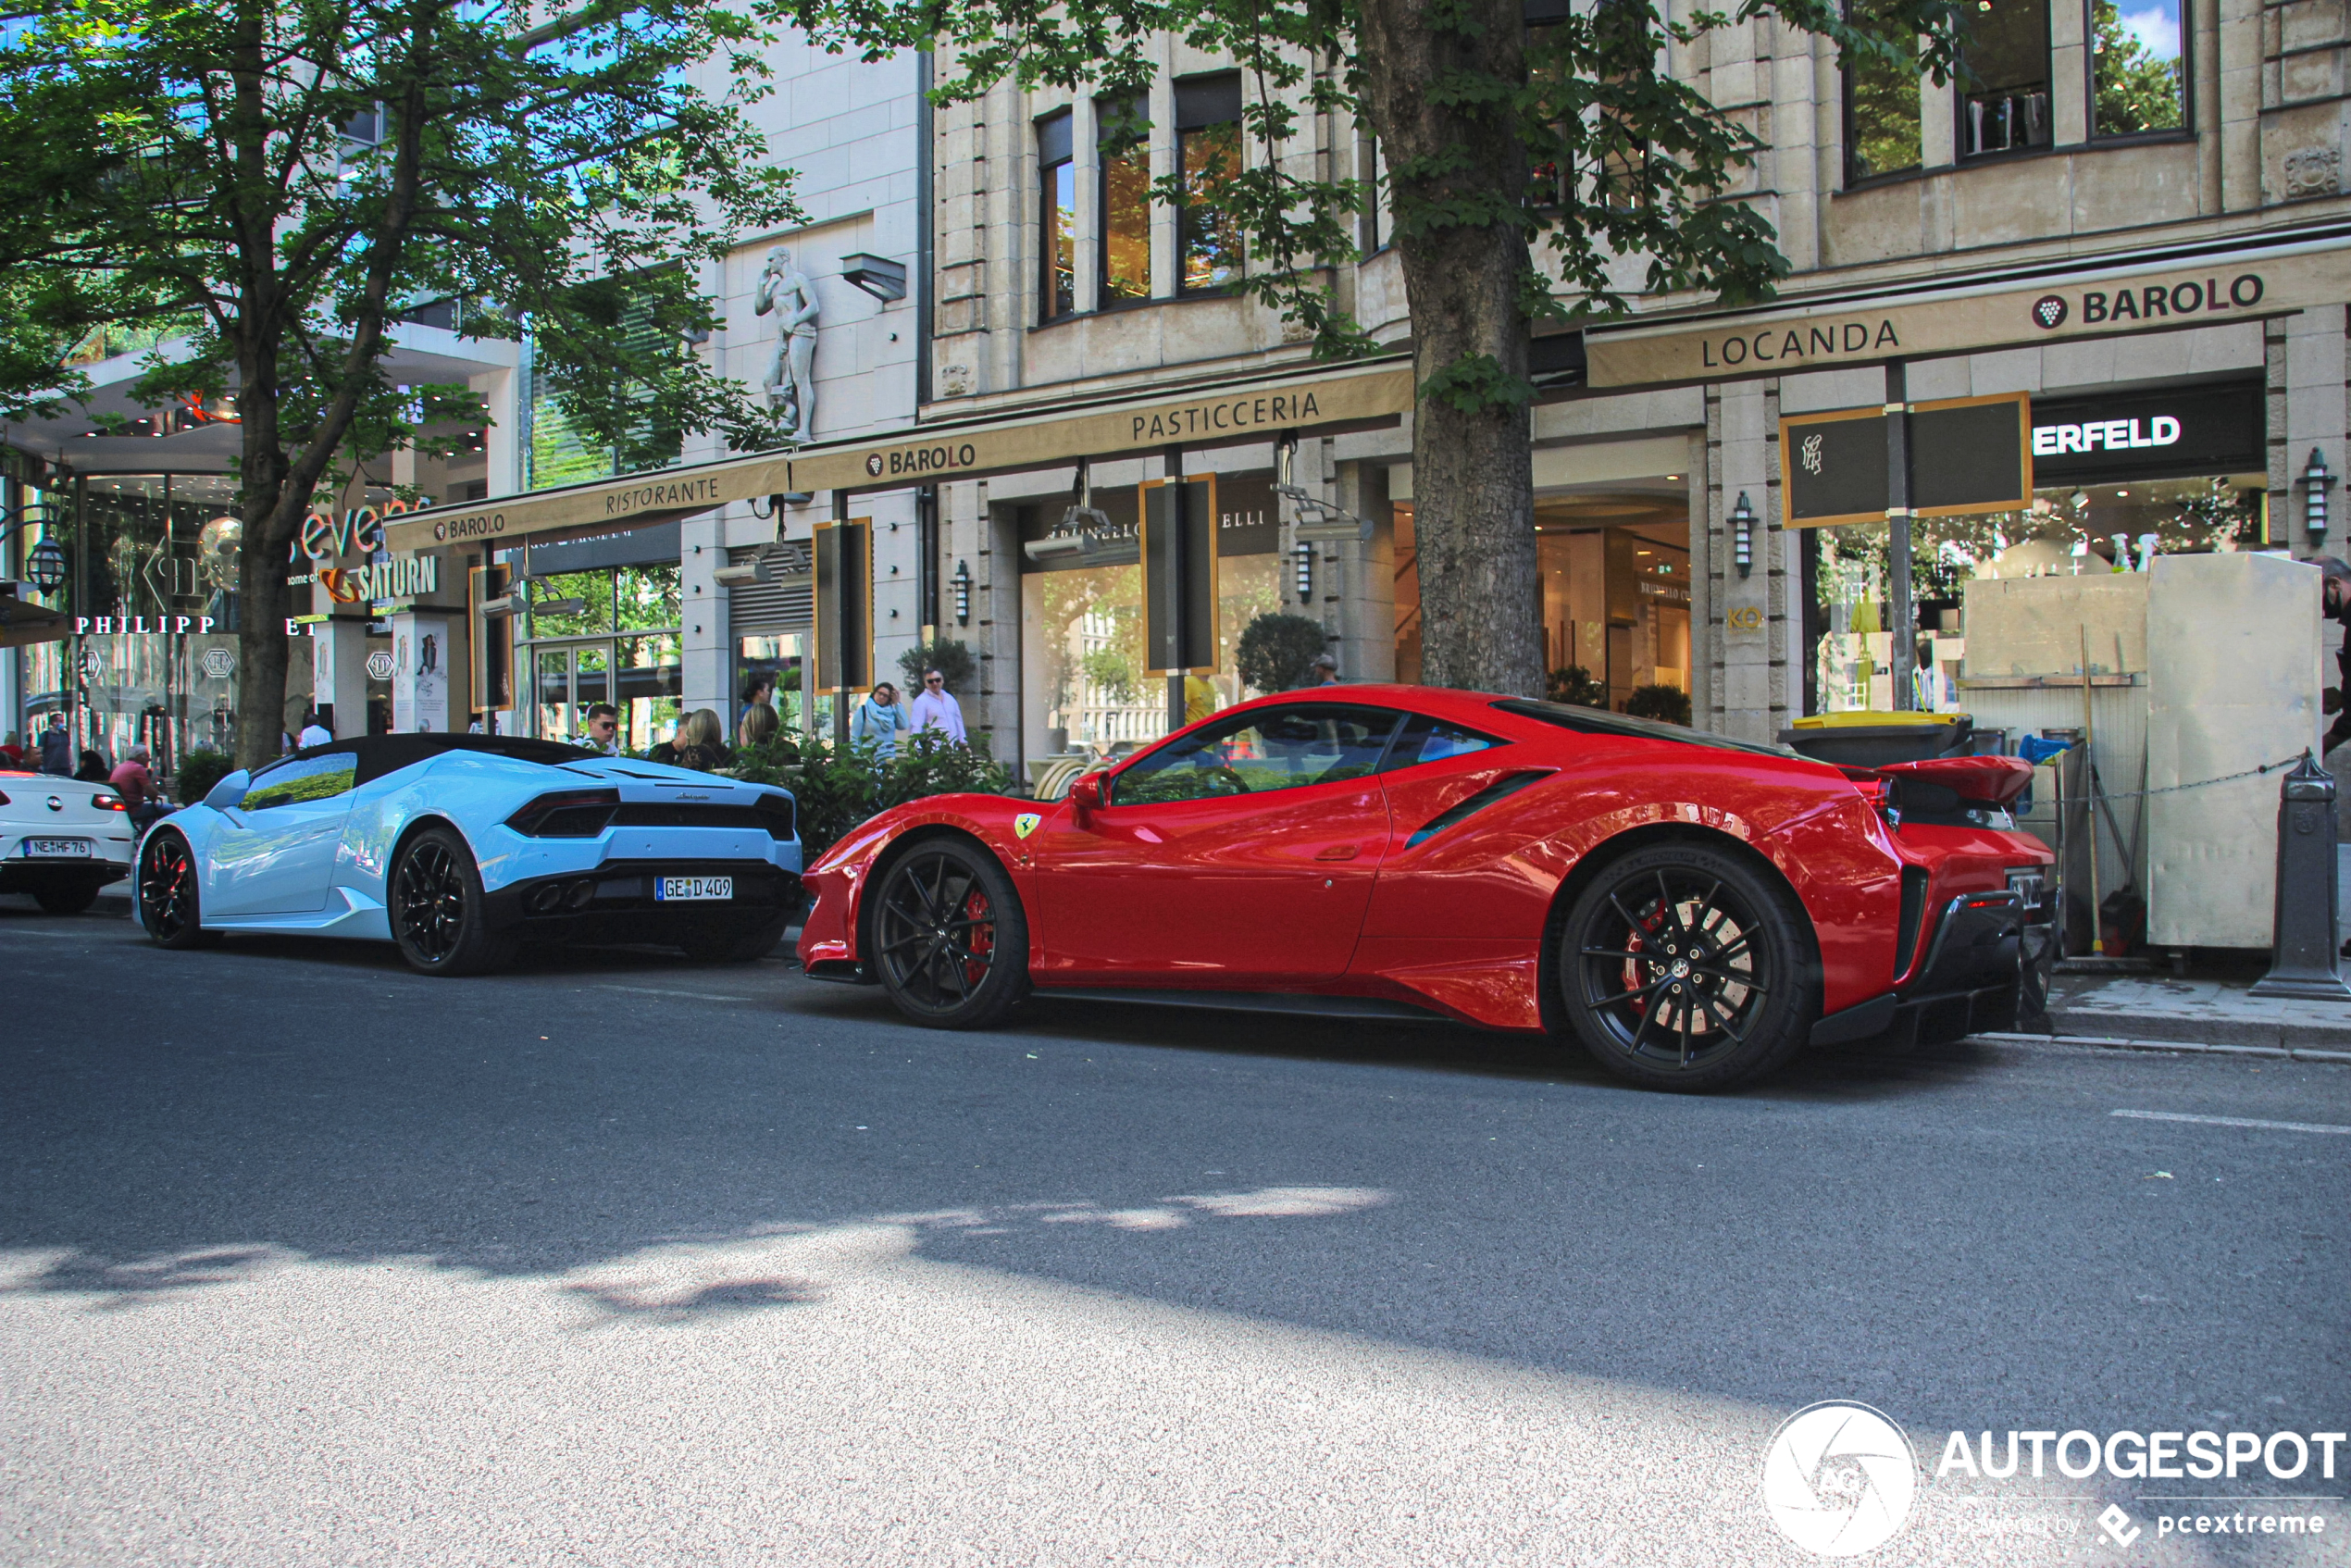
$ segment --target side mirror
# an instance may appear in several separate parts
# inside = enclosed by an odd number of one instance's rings
[[[251,783],[250,770],[239,769],[222,778],[205,797],[203,803],[215,810],[226,810],[238,806],[242,802]]]
[[[1100,774],[1085,774],[1073,780],[1069,789],[1067,797],[1073,804],[1075,815],[1081,822],[1089,812],[1102,808],[1104,803],[1103,777]]]

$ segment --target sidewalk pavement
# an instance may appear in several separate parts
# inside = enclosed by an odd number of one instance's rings
[[[2256,997],[2249,993],[2257,970],[2241,976],[2188,977],[2130,972],[2060,972],[2053,977],[2049,1002],[2050,1035],[2079,1043],[2173,1049],[2201,1047],[2212,1050],[2292,1055],[2300,1059],[2351,1062],[2351,1003]]]

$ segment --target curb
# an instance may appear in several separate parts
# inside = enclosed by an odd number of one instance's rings
[[[2268,1017],[2235,1017],[2196,1014],[2058,1006],[2049,1011],[2054,1028],[2061,1037],[2123,1039],[2291,1051],[2305,1050],[2351,1051],[2351,1025]]]
[[[2102,1050],[2168,1053],[2211,1054],[2344,1064],[2351,1064],[2351,1050],[2258,1045],[2216,1044],[2168,1039],[2140,1039],[2096,1036],[2053,1035],[1985,1031],[1971,1037],[2003,1043],[2035,1045],[2060,1045]]]

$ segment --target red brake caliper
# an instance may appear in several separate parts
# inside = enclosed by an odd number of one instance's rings
[[[964,960],[966,981],[976,987],[985,976],[989,967],[986,956],[992,952],[993,922],[975,925],[968,928],[967,948],[970,956]],[[968,896],[963,906],[964,915],[976,922],[988,921],[989,903],[984,892],[975,889]]]

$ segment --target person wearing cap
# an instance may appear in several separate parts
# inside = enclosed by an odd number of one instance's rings
[[[1315,658],[1313,668],[1314,674],[1313,684],[1317,686],[1327,686],[1340,684],[1337,661],[1333,653],[1325,653]]]

